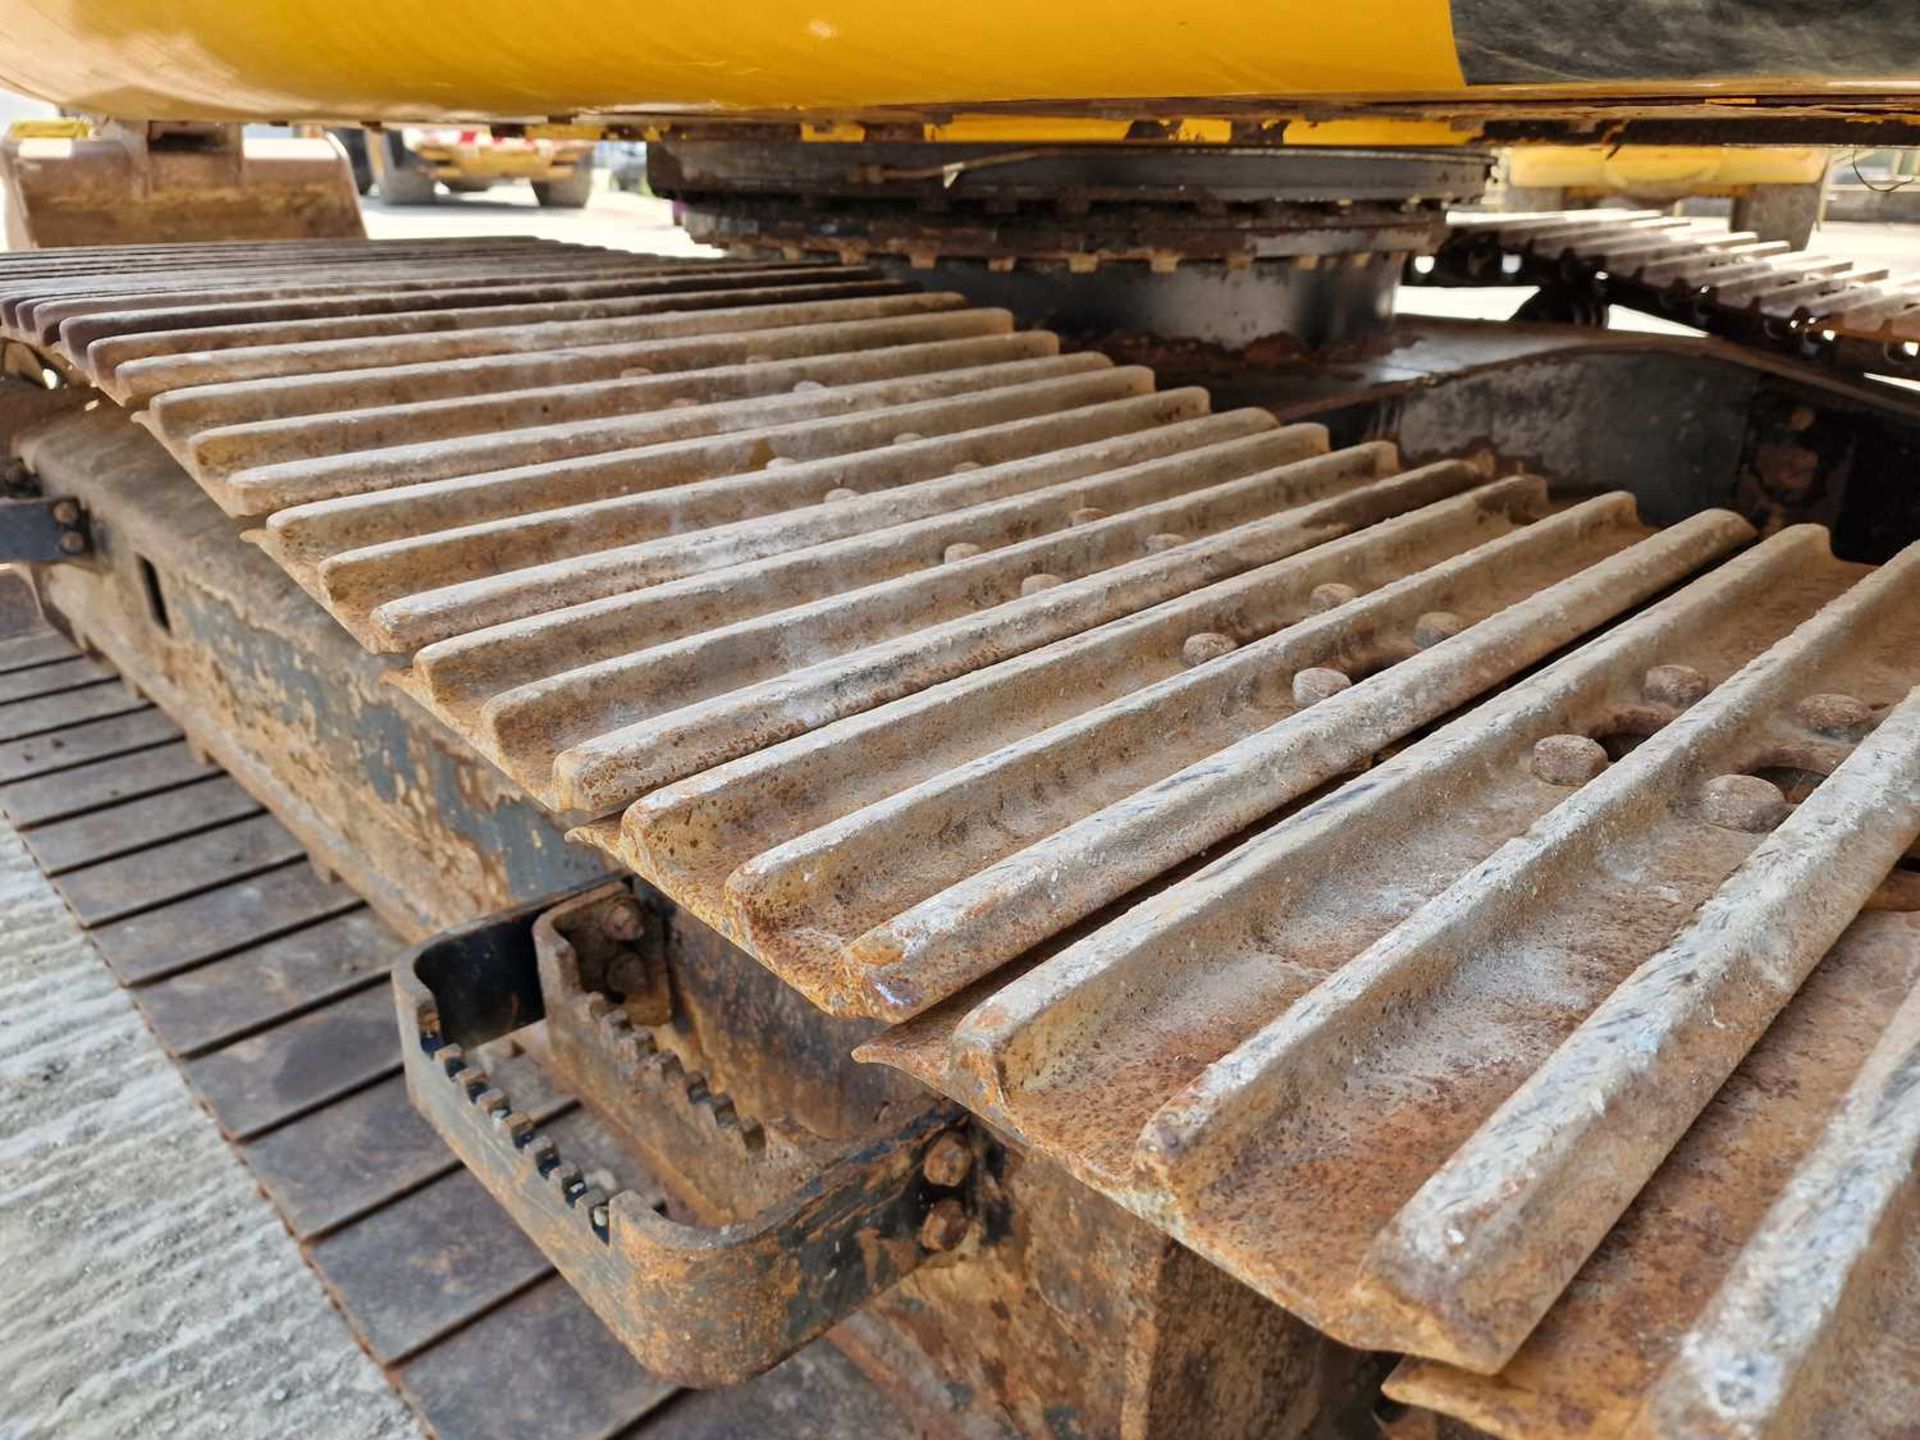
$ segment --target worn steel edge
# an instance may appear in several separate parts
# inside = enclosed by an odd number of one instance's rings
[[[651,1372],[699,1387],[737,1383],[762,1372],[935,1254],[921,1236],[928,1214],[957,1194],[929,1180],[924,1162],[928,1149],[964,1119],[958,1109],[941,1103],[919,1108],[883,1138],[858,1144],[782,1204],[749,1221],[711,1228],[670,1221],[630,1191],[604,1192],[584,1178],[592,1157],[563,1156],[531,1115],[520,1112],[471,1053],[476,1047],[541,1018],[531,932],[542,905],[519,910],[520,943],[501,938],[498,922],[479,922],[486,944],[467,952],[459,932],[437,938],[396,965],[394,979],[408,1088],[414,1103],[594,1309]],[[452,969],[460,996],[479,994],[491,1002],[477,1013],[437,993]]]

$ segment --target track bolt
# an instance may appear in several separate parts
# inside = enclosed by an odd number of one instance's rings
[[[1412,631],[1413,644],[1420,649],[1428,649],[1459,634],[1466,626],[1466,621],[1458,613],[1446,610],[1436,610],[1422,614],[1417,618]]]
[[[982,553],[982,547],[974,542],[954,542],[943,550],[943,561],[947,563],[957,563]]]
[[[1852,738],[1864,733],[1872,725],[1873,711],[1864,701],[1850,695],[1822,693],[1806,697],[1795,708],[1796,719],[1808,729],[1823,735]]]
[[[86,548],[86,537],[76,531],[68,531],[61,534],[59,538],[59,548],[64,552],[70,554],[78,554]]]
[[[950,1131],[941,1135],[929,1148],[923,1160],[923,1174],[930,1184],[943,1188],[955,1188],[962,1184],[970,1170],[973,1159],[972,1152],[964,1137],[955,1132]]]
[[[1642,680],[1642,690],[1648,699],[1677,708],[1684,708],[1693,704],[1706,695],[1711,687],[1707,677],[1693,667],[1675,664],[1655,665],[1646,671]]]
[[[1237,648],[1236,642],[1229,636],[1216,632],[1204,631],[1188,636],[1182,647],[1182,658],[1189,667],[1196,667],[1225,656]]]
[[[1292,680],[1291,691],[1294,701],[1304,707],[1329,698],[1351,687],[1352,679],[1340,670],[1329,667],[1308,667],[1296,673]]]
[[[1024,596],[1030,596],[1063,584],[1061,577],[1047,572],[1041,572],[1027,577],[1021,582],[1020,593]]]
[[[1158,532],[1148,536],[1143,544],[1147,554],[1162,553],[1187,543],[1185,536],[1177,532]]]
[[[960,1244],[967,1234],[970,1224],[964,1205],[958,1199],[948,1198],[937,1202],[926,1215],[919,1232],[919,1242],[923,1248],[935,1252],[944,1252]]]
[[[601,921],[602,934],[608,939],[622,943],[629,943],[639,938],[644,928],[644,915],[638,902],[631,898],[623,898],[610,903],[604,912]]]
[[[1605,748],[1587,736],[1572,734],[1557,734],[1544,737],[1535,744],[1532,753],[1532,769],[1535,776],[1546,784],[1564,787],[1579,786],[1595,778],[1607,768],[1609,761]]]
[[[1751,833],[1760,833],[1772,830],[1784,820],[1789,810],[1785,796],[1776,785],[1756,775],[1730,774],[1718,777],[1706,784],[1701,811],[1708,822],[1720,828]]]
[[[1341,582],[1326,582],[1314,587],[1308,598],[1310,612],[1316,614],[1325,613],[1354,600],[1359,595],[1355,586]]]
[[[75,524],[81,518],[78,503],[71,499],[62,499],[55,502],[52,508],[52,517],[59,525],[68,526]]]

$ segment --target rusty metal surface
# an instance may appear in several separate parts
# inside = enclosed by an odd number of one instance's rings
[[[690,1038],[682,1013],[714,979],[717,939],[655,892],[617,882],[520,908],[449,934],[420,951],[411,979],[399,979],[402,1013],[426,1017],[414,1080],[429,1088],[425,1109],[557,1260],[577,1273],[578,1210],[620,1189],[588,1169],[572,1208],[534,1214],[521,1173],[530,1155],[558,1181],[568,1162],[630,1147],[668,1159],[670,1214],[694,1213],[705,1229],[683,1228],[685,1255],[610,1256],[582,1288],[644,1357],[697,1346],[701,1365],[763,1366],[785,1346],[741,1343],[766,1327],[764,1281],[744,1287],[727,1276],[726,1249],[772,1268],[785,1327],[807,1320],[862,1278],[844,1260],[819,1264],[820,1216],[799,1231],[776,1217],[819,1208],[810,1199],[855,1173],[863,1227],[886,1223],[871,1164],[891,1165],[901,1123],[898,1105],[869,1117],[855,1146],[804,1143],[796,1119],[771,1108],[749,1116],[678,1061]],[[923,1150],[919,1171],[940,1198],[925,1213],[916,1238],[923,1249],[948,1252],[953,1263],[925,1263],[876,1293],[832,1333],[835,1344],[889,1384],[929,1433],[971,1437],[1067,1435],[1349,1436],[1372,1432],[1367,1416],[1380,1367],[1334,1344],[1049,1164],[946,1128]],[[586,1147],[515,1115],[512,1085],[495,1074],[471,1079],[465,1051],[435,1038],[484,1035],[540,1014],[556,1070],[590,1109],[614,1116],[618,1132]],[[688,1406],[735,1418],[758,1390],[750,1386]],[[736,1008],[734,1022],[771,1035],[789,1027],[753,1016],[751,1004]],[[926,1114],[924,1093],[908,1100],[907,1116]],[[734,951],[739,974],[765,976]],[[674,1023],[659,1024],[663,988]]]
[[[960,684],[901,700],[649,795],[626,813],[618,850],[827,1007],[898,1020],[915,1014],[1264,816],[1367,763],[1372,755],[1738,542],[1746,527],[1714,514],[1649,539],[1617,496],[1537,520],[1543,487],[1522,478],[1437,503],[1023,658],[979,670]],[[768,805],[766,796],[795,797],[795,809]]]
[[[650,910],[619,881],[540,914],[533,932],[550,1052],[573,1091],[598,1112],[615,1116],[651,1171],[664,1179],[682,1207],[709,1224],[749,1220],[800,1189],[844,1148],[795,1118],[758,1106],[743,1117],[736,1098],[707,1077],[703,1050],[674,1025],[675,1012],[688,1010],[669,967],[670,949],[685,954],[685,928],[659,909]]]
[[[1898,1128],[1912,1116],[1911,1080],[1892,1080],[1901,1063],[1913,1068],[1914,985],[1920,978],[1920,913],[1873,910],[1858,919],[1775,1021],[1586,1264],[1555,1309],[1499,1373],[1489,1378],[1431,1361],[1410,1362],[1393,1378],[1388,1392],[1404,1402],[1445,1410],[1501,1437],[1737,1434],[1784,1398],[1795,1428],[1808,1434],[1895,1434],[1920,1401],[1910,1346],[1920,1294],[1914,1285],[1912,1203],[1896,1194],[1912,1168],[1911,1138]],[[1812,1334],[1769,1334],[1750,1309],[1756,1292],[1784,1281],[1798,1292],[1777,1314],[1797,1315],[1849,1352],[1841,1374],[1876,1377],[1874,1385],[1840,1382],[1809,1365]],[[1834,1156],[1821,1148],[1883,1160],[1879,1173],[1863,1168],[1860,1208],[1836,1211],[1817,1238],[1793,1205],[1832,1186]],[[1728,1375],[1727,1352],[1782,1355],[1777,1377]],[[1853,1129],[1874,1106],[1882,1106],[1878,1157]],[[1782,1241],[1838,1258],[1830,1271],[1778,1251]],[[1861,1219],[1881,1232],[1863,1247],[1842,1228]],[[1820,1293],[1842,1275],[1859,1288],[1832,1301]],[[1735,1380],[1716,1399],[1701,1392],[1724,1378]]]
[[[409,939],[509,901],[521,890],[541,893],[602,868],[454,735],[422,719],[417,707],[386,682],[384,664],[365,653],[258,551],[233,539],[230,522],[149,436],[108,405],[41,428],[33,445],[38,473],[47,484],[83,492],[101,520],[101,549],[92,564],[59,567],[39,579],[49,610],[185,724],[192,747],[213,758],[272,810],[320,866],[350,882],[349,899],[366,896],[387,922]],[[148,931],[139,965],[171,964],[165,945],[194,953],[203,928],[223,926],[252,903],[238,887],[130,919],[106,948],[118,964],[123,941]],[[79,728],[0,745],[0,778],[17,750],[22,771],[60,762],[84,741],[103,755],[180,736],[171,724],[151,730],[149,710],[126,717],[138,735],[91,735]],[[293,907],[299,882],[263,876],[259,883]],[[52,805],[63,782],[52,772],[39,785]],[[124,682],[98,686],[109,698],[129,696]]]
[[[1355,340],[1385,329],[1397,274],[1409,256],[1432,253],[1446,233],[1446,208],[1479,198],[1490,163],[1488,152],[1126,143],[1024,147],[874,139],[845,154],[792,140],[671,139],[648,147],[649,185],[678,204],[689,233],[734,255],[797,258],[808,255],[911,271],[928,286],[953,286],[982,304],[1007,306],[1023,319],[1086,340],[1140,329],[1238,346],[1281,335],[1312,345]]]
[[[367,647],[408,658],[400,683],[522,789],[827,1010],[874,1027],[860,1055],[918,1077],[1339,1342],[1432,1361],[1401,1376],[1408,1394],[1479,1424],[1504,1405],[1461,1377],[1505,1375],[1585,1292],[1579,1276],[1701,1130],[1697,1121],[1861,911],[1913,912],[1920,772],[1920,546],[1876,569],[1835,560],[1814,526],[1768,534],[1715,510],[1654,530],[1623,494],[1568,502],[1451,459],[1406,471],[1385,444],[1330,450],[1324,430],[1154,389],[1150,373],[1051,349],[941,297],[870,293],[795,304],[901,307],[764,325],[780,302],[648,316],[703,324],[595,376],[518,368],[552,331],[507,340],[460,326],[128,359],[100,371],[198,480]],[[1857,1114],[1901,1106],[1899,1055],[1831,1064],[1827,1094],[1863,1087],[1774,1155],[1779,1214],[1713,1233],[1718,1255],[1820,1256],[1805,1286],[1845,1286],[1789,1326],[1767,1289],[1801,1272],[1773,1261],[1686,1268],[1668,1332],[1698,1334],[1681,1369],[1555,1381],[1576,1404],[1643,1405],[1685,1434],[1708,1395],[1742,1426],[1809,1435],[1847,1403],[1862,1434],[1897,1435],[1885,1386],[1841,1394],[1905,1297],[1910,1140]],[[415,1092],[610,1319],[645,1328],[606,1265],[619,1190],[555,1184],[510,1138],[533,1111],[507,1084],[469,1087],[410,1045]],[[638,1021],[585,975],[554,1030],[575,1071],[638,1086]],[[1782,1371],[1730,1400],[1723,1357],[1762,1339]],[[670,1277],[668,1221],[634,1212],[630,1263]],[[0,314],[58,345],[84,321],[19,300]],[[760,1333],[717,1348],[762,1359],[779,1349]],[[1699,1199],[1718,1223],[1726,1172]],[[1606,1325],[1568,1318],[1590,1352]]]
[[[928,1260],[963,1244],[978,1225],[971,1165],[947,1175],[930,1157],[964,1135],[950,1106],[919,1104],[800,1175],[762,1212],[722,1225],[689,1224],[663,1214],[656,1197],[603,1173],[609,1141],[578,1143],[541,1117],[511,1076],[493,1072],[483,1047],[544,1017],[526,1001],[539,993],[536,952],[560,950],[559,963],[576,970],[584,954],[562,933],[569,915],[598,932],[610,907],[626,903],[627,889],[616,882],[544,911],[529,908],[436,938],[395,968],[395,984],[409,1092],[440,1133],[650,1371],[697,1387],[729,1384],[762,1373]],[[593,1021],[607,1032],[629,1107],[647,1098],[640,1074],[659,1056],[654,1035],[603,1000]],[[717,1101],[706,1108],[714,1126],[739,1123]],[[740,1163],[761,1146],[743,1138]]]
[[[1669,217],[1657,211],[1579,210],[1528,214],[1455,213],[1450,238],[1439,256],[1436,277],[1471,284],[1576,284],[1598,296],[1748,343],[1855,369],[1912,377],[1920,376],[1920,270],[1901,273],[1791,249],[1785,241],[1762,241],[1752,232],[1730,231],[1714,221]]]
[[[1448,1360],[1451,1374],[1503,1375],[1536,1328],[1573,1304],[1561,1343],[1586,1346],[1579,1270],[1663,1163],[1684,1165],[1689,1126],[1859,911],[1915,909],[1910,866],[1920,828],[1920,698],[1915,698],[1920,548],[1871,573],[1828,560],[1821,532],[1787,530],[1270,829],[991,994],[966,996],[867,1046],[865,1054],[918,1072],[1343,1341]],[[1881,1133],[1840,1120],[1819,1139],[1826,1165],[1800,1202],[1828,1217],[1804,1283],[1833,1286],[1856,1271],[1884,1306],[1904,1303],[1914,1280],[1896,1236],[1913,1161],[1899,1124]],[[1687,1375],[1661,1390],[1682,1435],[1741,1346],[1832,1355],[1857,1323],[1839,1302],[1808,1312],[1794,1336],[1764,1333],[1765,1300],[1729,1291],[1747,1329],[1693,1349]],[[1586,1433],[1587,1366],[1561,1352],[1545,1399],[1503,1433],[1522,1434],[1556,1401],[1568,1433]],[[1897,1434],[1885,1417],[1904,1390],[1871,1385],[1850,1356],[1823,1403],[1864,1407],[1863,1434]],[[1641,1259],[1621,1282],[1703,1298],[1713,1271]],[[1741,1402],[1785,1433],[1820,1434],[1784,1381]],[[1745,1181],[1719,1169],[1701,1177],[1703,1217],[1679,1244],[1696,1245]],[[1499,1384],[1459,1379],[1476,1424],[1498,1411]],[[1800,1273],[1785,1262],[1750,1266],[1749,1293]],[[1785,1040],[1816,1094],[1819,1050]],[[1886,1078],[1877,1102],[1910,1112],[1910,1099]],[[1907,991],[1904,971],[1877,1003],[1890,1011]],[[1442,1384],[1407,1389],[1451,1409]],[[1848,1197],[1855,1172],[1873,1179],[1856,1208]],[[1646,1296],[1622,1326],[1648,1325]]]

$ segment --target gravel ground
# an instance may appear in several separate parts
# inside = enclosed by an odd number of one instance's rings
[[[401,1440],[418,1434],[408,1412],[355,1342],[238,1158],[230,1151],[12,830],[0,821],[0,1257],[0,1440],[100,1440],[160,1436],[322,1440]]]

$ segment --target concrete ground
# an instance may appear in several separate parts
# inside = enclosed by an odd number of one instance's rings
[[[233,1440],[403,1440],[419,1435],[407,1410],[356,1343],[239,1159],[229,1150],[14,831],[0,823],[0,1258],[0,1440],[143,1440],[154,1436],[229,1437]]]

